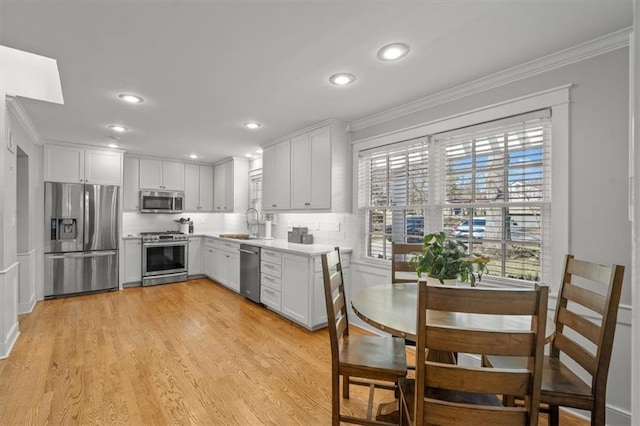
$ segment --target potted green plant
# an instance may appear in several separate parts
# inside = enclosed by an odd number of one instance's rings
[[[444,232],[427,234],[424,238],[424,242],[421,255],[417,255],[413,260],[416,271],[420,277],[424,274],[428,277],[437,279],[441,284],[445,284],[445,280],[455,280],[459,279],[463,282],[470,282],[471,286],[476,286],[477,281],[481,281],[483,273],[486,271],[486,264],[490,261],[488,257],[476,255],[471,255],[459,244],[454,240],[448,239]]]

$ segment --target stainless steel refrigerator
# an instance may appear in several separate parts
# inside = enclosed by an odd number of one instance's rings
[[[116,289],[118,284],[118,187],[114,186],[45,182],[45,254],[44,258],[45,298]]]

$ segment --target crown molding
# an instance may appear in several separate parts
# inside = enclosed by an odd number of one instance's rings
[[[266,142],[259,146],[263,148],[286,140],[317,129],[329,125],[334,125],[347,131],[349,130],[349,124],[346,122],[339,119],[334,118],[331,118],[318,122],[306,127],[287,134]]]
[[[15,97],[9,97],[9,95],[6,99],[7,107],[11,111],[25,131],[32,141],[33,143],[37,144],[42,145],[43,142],[37,130],[30,119],[19,100]]]
[[[510,68],[434,94],[402,105],[355,120],[348,124],[348,131],[356,131],[452,101],[501,86],[577,62],[628,46],[629,42],[629,36],[632,31],[632,27],[628,27],[609,34]]]

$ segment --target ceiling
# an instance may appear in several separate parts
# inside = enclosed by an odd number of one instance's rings
[[[121,124],[131,129],[120,135],[120,147],[131,152],[188,160],[188,155],[195,152],[205,163],[254,152],[260,144],[329,118],[351,121],[409,102],[610,33],[632,25],[632,0],[570,1],[566,0],[458,1],[185,1],[12,1],[0,0],[0,44],[57,59],[66,103],[59,105],[25,99],[20,101],[43,139],[104,146],[111,142],[108,124]],[[410,45],[410,55],[397,62],[382,62],[375,57],[379,48],[394,41]],[[358,78],[352,85],[341,87],[330,85],[327,77],[339,72],[350,72]],[[127,92],[141,95],[146,101],[138,105],[123,104],[116,95]],[[259,130],[246,130],[241,124],[252,119],[264,124]]]

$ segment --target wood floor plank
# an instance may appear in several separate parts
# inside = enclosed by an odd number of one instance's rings
[[[310,332],[206,279],[199,279],[177,284],[132,288],[122,291],[39,302],[32,313],[20,317],[20,337],[8,359],[0,360],[0,425],[92,425],[96,424],[135,425],[191,424],[198,425],[328,425],[331,420],[329,338],[326,330]],[[367,388],[353,387],[350,400],[342,400],[344,414],[362,415],[366,409],[368,392]],[[376,403],[392,400],[393,392],[376,392]],[[562,415],[562,424],[582,426],[588,423]]]

